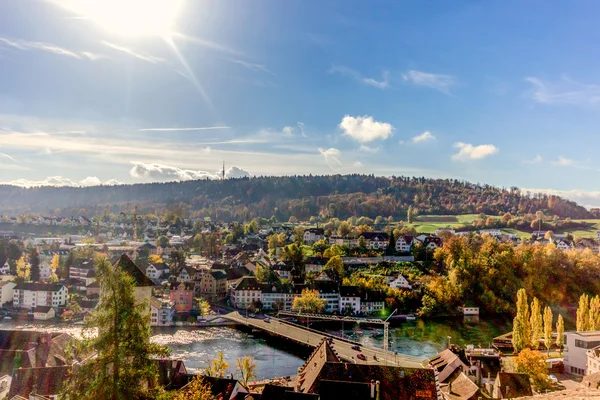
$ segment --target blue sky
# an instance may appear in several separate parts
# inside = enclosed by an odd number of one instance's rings
[[[600,145],[600,80],[597,19],[600,6],[596,1],[505,1],[376,1],[256,0],[251,2],[186,0],[169,1],[149,0],[139,7],[140,0],[64,0],[60,1],[23,0],[0,2],[0,182],[22,184],[67,184],[128,183],[212,177],[225,161],[229,176],[260,175],[358,173],[458,178],[481,183],[553,191],[589,205],[600,205],[598,149]]]

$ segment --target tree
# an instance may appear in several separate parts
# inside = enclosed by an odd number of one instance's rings
[[[219,352],[216,359],[208,362],[208,366],[205,368],[204,372],[206,376],[213,377],[223,378],[225,375],[230,365],[224,360],[224,352]]]
[[[294,243],[287,246],[283,249],[282,255],[282,259],[290,261],[295,267],[302,268],[304,265],[304,257],[303,248],[296,243]]]
[[[20,256],[22,257],[18,259],[16,266],[17,277],[19,278],[23,281],[29,281],[30,279],[30,265],[25,262],[25,260],[24,256]]]
[[[527,295],[525,289],[522,288],[517,291],[517,313],[513,323],[513,346],[517,353],[526,347],[530,343],[531,335],[531,331],[529,307],[527,300]],[[518,338],[515,342],[515,335]]]
[[[168,398],[170,400],[213,400],[217,399],[213,396],[210,384],[205,381],[201,375],[196,375],[188,384],[181,389],[172,393]]]
[[[530,324],[531,328],[531,334],[530,343],[533,349],[538,349],[539,347],[540,341],[543,335],[543,323],[541,311],[538,299],[535,296],[531,304]]]
[[[336,256],[331,257],[325,266],[324,269],[331,269],[336,271],[340,277],[340,278],[343,277],[344,269],[344,264],[341,258],[341,257],[336,255]]]
[[[60,256],[57,254],[56,253],[53,257],[51,262],[50,265],[51,270],[56,274],[60,266]]]
[[[576,330],[579,332],[588,330],[589,318],[589,296],[586,294],[581,294],[579,301],[579,305],[576,314]]]
[[[295,224],[298,223],[298,219],[294,216],[290,216],[288,222],[291,223]]]
[[[543,316],[544,322],[544,344],[548,351],[549,352],[551,345],[552,347],[553,319],[553,314],[551,308],[547,305],[544,310],[544,318]]]
[[[169,348],[150,342],[151,330],[147,303],[136,301],[134,293],[135,285],[133,278],[121,269],[113,267],[105,258],[99,258],[96,263],[97,277],[100,287],[100,295],[99,302],[91,317],[85,323],[82,333],[83,339],[77,345],[75,353],[79,355],[92,353],[96,355],[74,369],[72,377],[66,386],[63,397],[67,399],[127,399],[154,398],[159,391],[157,366],[152,358],[169,356]]]
[[[254,234],[258,233],[258,224],[256,220],[252,220],[252,221],[244,226],[244,233],[247,234]]]
[[[546,358],[542,353],[528,349],[524,349],[514,360],[517,372],[528,374],[534,385],[539,392],[549,388],[552,384],[548,378],[545,362]]]
[[[30,253],[29,255],[30,273],[30,277],[32,281],[37,282],[40,280],[40,261],[39,254],[35,248],[33,248]]]
[[[205,299],[203,298],[199,298],[197,299],[198,303],[198,307],[199,315],[201,316],[205,316],[209,314],[210,310],[210,306],[209,302]]]
[[[367,245],[365,238],[361,235],[358,240],[358,247],[361,249],[366,249]]]
[[[411,205],[408,207],[407,214],[407,219],[409,223],[413,223],[415,218],[418,216],[419,212],[419,210]]]
[[[562,350],[564,343],[564,322],[563,318],[561,314],[559,314],[556,326],[557,334],[556,342],[555,342],[562,354]]]
[[[304,244],[304,235],[305,229],[301,226],[297,226],[294,230],[294,234],[293,232],[294,238],[294,242],[300,245]]]
[[[149,263],[155,265],[163,262],[162,256],[158,254],[152,254],[154,255],[150,255],[148,258]]]
[[[522,324],[523,324],[522,319],[517,316],[513,321],[513,326],[512,343],[515,354],[520,352],[527,347],[529,340],[524,334],[524,330]]]
[[[253,357],[247,355],[243,357],[236,360],[236,364],[237,370],[240,375],[240,382],[243,386],[247,387],[249,382],[256,378],[256,364]]]
[[[169,238],[166,236],[162,235],[156,239],[156,246],[158,247],[162,247],[164,248],[169,247],[169,242],[170,244]]]
[[[51,283],[56,283],[60,280],[55,272],[53,272],[49,275],[48,280],[48,282]]]
[[[322,311],[325,305],[325,299],[320,299],[318,290],[303,289],[301,295],[302,296],[295,297],[293,302],[292,309],[294,311],[306,313],[317,313]]]
[[[595,297],[590,300],[589,318],[588,327],[589,331],[595,331],[600,330],[600,296],[596,295]]]
[[[351,232],[352,230],[350,224],[346,221],[342,221],[344,222],[341,222],[338,228],[338,235],[343,237],[348,236]]]

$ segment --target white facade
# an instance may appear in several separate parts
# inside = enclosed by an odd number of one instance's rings
[[[414,241],[412,237],[408,238],[401,236],[396,241],[395,248],[397,252],[408,253],[410,252],[412,246]]]
[[[171,326],[173,322],[173,317],[175,313],[175,308],[173,303],[169,301],[153,298],[150,302],[150,308],[151,326]]]
[[[599,346],[587,351],[587,370],[585,374],[590,375],[600,372],[600,346]]]
[[[362,300],[360,304],[361,311],[364,313],[369,314],[383,311],[384,307],[384,301],[376,301]]]
[[[324,239],[324,234],[322,229],[309,229],[304,232],[303,238],[305,243],[308,244],[312,244],[316,242]]]
[[[470,315],[468,316],[477,315],[478,317],[479,313],[479,307],[470,307],[466,306],[468,307],[459,307],[459,311],[463,313],[463,315]]]
[[[14,293],[14,289],[16,285],[16,283],[7,281],[2,282],[1,280],[0,282],[0,306],[2,306],[9,302],[13,301]]]
[[[188,268],[182,268],[182,269],[177,277],[177,282],[190,282],[193,278],[192,273],[193,275],[193,271],[190,268],[190,271],[188,271]]]
[[[339,310],[340,312],[344,312],[347,309],[351,308],[353,313],[359,313],[361,310],[361,306],[360,297],[357,293],[356,295],[350,295],[348,296],[340,295]]]
[[[40,280],[44,281],[47,280],[52,273],[52,269],[51,269],[49,264],[45,263],[41,263],[39,267],[40,275]]]
[[[402,275],[398,275],[395,279],[392,280],[389,284],[390,287],[396,289],[405,289],[410,290],[413,288],[412,287],[409,283]]]
[[[149,265],[146,269],[146,275],[151,279],[155,280],[161,278],[166,270],[162,269],[158,269],[153,265]]]
[[[483,229],[485,230],[481,230],[480,233],[482,235],[486,234],[491,236],[494,237],[498,238],[502,236],[502,232],[498,229]]]
[[[338,292],[332,292],[326,293],[320,292],[319,294],[319,298],[323,300],[325,300],[325,304],[324,311],[327,312],[335,312],[339,311],[340,297]]]
[[[262,303],[262,293],[261,286],[254,277],[245,277],[241,278],[232,291],[231,298],[232,303],[235,307],[244,309],[252,305],[256,301],[260,300]]]
[[[557,250],[558,249],[566,251],[572,249],[573,247],[572,243],[568,241],[564,240],[558,240],[556,243]]]
[[[0,274],[9,274],[10,270],[10,266],[8,262],[9,261],[4,261],[6,262],[2,265],[0,265]]]
[[[589,332],[565,332],[564,362],[565,372],[580,375],[586,375],[588,363],[588,351],[600,345],[600,331],[593,331]]]
[[[261,293],[261,301],[265,309],[276,309],[279,304],[279,309],[289,311],[287,310],[291,310],[292,305],[294,296],[293,297],[293,293],[281,291],[276,288],[272,288],[271,290],[263,290]]]
[[[57,284],[24,283],[20,283],[15,286],[13,296],[13,306],[17,308],[34,308],[37,306],[48,306],[55,307],[64,306],[67,304],[68,296],[68,291],[65,285]]]

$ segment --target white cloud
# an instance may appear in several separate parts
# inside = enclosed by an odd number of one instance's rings
[[[9,155],[5,153],[0,152],[0,158],[6,158],[14,162],[16,162],[16,159]]]
[[[423,132],[423,133],[412,138],[412,142],[415,143],[425,142],[428,141],[435,140],[435,136],[428,131]]]
[[[305,135],[304,127],[304,123],[302,122],[297,122],[298,127],[300,130],[302,137],[307,137],[306,133]]]
[[[419,86],[423,86],[431,88],[436,89],[445,93],[448,93],[450,88],[456,83],[455,77],[449,75],[429,73],[420,71],[410,70],[405,73],[401,75],[405,82],[406,81]]]
[[[132,162],[134,165],[130,171],[130,175],[135,178],[156,181],[182,181],[206,179],[216,180],[221,178],[221,171],[216,171],[215,173],[199,170],[184,169],[173,166],[161,164],[151,164],[139,162]],[[233,166],[225,171],[225,178],[234,178],[251,177],[248,172],[236,166]]]
[[[596,207],[600,207],[600,191],[587,191],[575,189],[571,190],[563,190],[543,188],[541,189],[537,188],[522,188],[521,191],[523,193],[531,192],[529,193],[540,193],[550,195],[556,195],[576,202],[588,208]]]
[[[41,180],[37,180],[19,179],[2,183],[2,184],[11,185],[29,188],[30,187],[51,186],[60,187],[64,186],[75,187],[81,187],[98,186],[103,184],[110,186],[123,184],[113,178],[103,183],[102,183],[99,178],[92,176],[87,177],[79,181],[75,181],[65,177],[59,176],[54,176]]]
[[[528,77],[524,79],[533,86],[530,94],[533,100],[539,103],[546,104],[567,104],[583,106],[594,106],[600,104],[600,86],[593,84],[583,84],[575,81],[567,77],[562,77],[558,82],[547,82],[535,77]]]
[[[26,51],[31,50],[37,50],[78,59],[86,58],[93,61],[105,57],[100,55],[86,51],[80,52],[74,51],[52,44],[41,42],[30,41],[15,39],[9,39],[0,37],[0,45],[8,46],[17,49]]]
[[[475,146],[465,143],[459,142],[454,145],[454,147],[459,149],[459,152],[453,155],[452,158],[457,160],[481,159],[499,152],[498,148],[491,144],[487,144]]]
[[[242,60],[236,59],[230,59],[231,62],[241,65],[248,69],[255,71],[269,73],[267,74],[275,75],[273,72],[268,69],[266,65],[248,62]]]
[[[366,85],[371,86],[382,89],[388,88],[389,84],[389,80],[388,78],[389,74],[386,70],[382,74],[382,79],[380,80],[368,77],[364,77],[363,75],[356,71],[347,67],[334,65],[327,71],[330,73],[337,73],[345,77],[347,77]]]
[[[554,165],[561,166],[575,166],[576,164],[576,162],[575,161],[562,156],[559,156],[557,160],[553,162]]]
[[[365,145],[361,145],[359,148],[359,152],[360,151],[368,153],[376,153],[380,151],[382,149],[379,147],[370,147]]]
[[[353,165],[355,167],[359,167],[359,168],[364,166],[362,162],[358,161],[354,162]]]
[[[146,131],[168,132],[171,131],[195,131],[212,130],[225,129],[229,129],[232,127],[226,126],[213,126],[211,127],[193,127],[171,128],[144,128],[137,130],[141,132]]]
[[[282,129],[282,133],[285,135],[289,136],[293,135],[294,131],[294,128],[290,126],[286,126]]]
[[[113,49],[130,55],[135,58],[148,62],[155,64],[167,61],[163,58],[162,58],[149,55],[145,55],[134,51],[134,50],[118,45],[105,41],[101,41],[102,44]]]
[[[388,139],[392,134],[393,127],[391,124],[382,122],[375,121],[372,116],[362,116],[354,117],[349,115],[345,115],[338,127],[343,131],[343,134],[349,136],[353,139],[359,142],[364,143],[379,139]]]
[[[542,163],[543,159],[541,155],[538,155],[534,158],[529,160],[525,160],[524,163],[529,164],[538,164]]]
[[[341,153],[338,149],[334,148],[330,148],[326,150],[322,148],[318,148],[319,152],[323,155],[328,166],[333,170],[337,169],[342,166],[341,157]]]

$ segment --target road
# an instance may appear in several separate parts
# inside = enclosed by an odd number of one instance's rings
[[[339,356],[345,361],[363,364],[373,364],[380,365],[399,366],[409,368],[422,368],[427,366],[427,361],[389,352],[387,353],[380,349],[361,346],[360,352],[351,348],[357,344],[337,337],[333,337],[333,342],[332,346]],[[315,347],[321,342],[324,337],[332,337],[323,333],[317,332],[295,325],[283,322],[276,318],[269,318],[269,322],[265,322],[264,317],[247,317],[236,311],[221,316],[232,321],[284,337],[297,342]],[[359,352],[366,356],[366,360],[361,360],[356,357]]]

